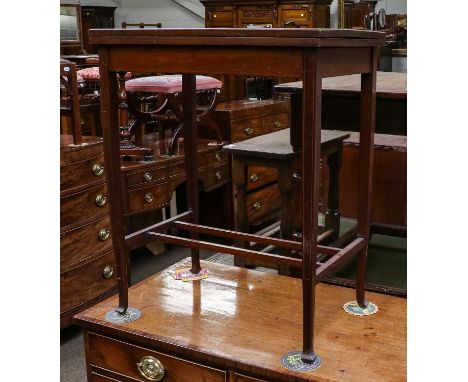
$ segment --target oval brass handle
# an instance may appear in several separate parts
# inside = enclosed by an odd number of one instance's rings
[[[216,153],[215,156],[216,161],[220,161],[221,159],[221,157],[219,153]]]
[[[215,176],[217,180],[220,180],[222,177],[222,175],[220,171],[216,171]]]
[[[104,166],[101,164],[94,164],[92,170],[92,171],[95,176],[99,176],[103,174],[104,172]]]
[[[151,203],[153,201],[153,197],[152,193],[146,193],[144,198],[146,202]]]
[[[98,194],[96,197],[95,202],[97,206],[101,207],[105,205],[107,200],[106,196],[102,194]]]
[[[253,128],[248,127],[244,129],[245,134],[249,136],[253,134],[254,131]]]
[[[144,180],[147,181],[151,181],[153,178],[151,173],[150,172],[146,172],[144,175]]]
[[[258,210],[262,207],[262,204],[258,201],[253,204],[253,209],[257,211]]]
[[[150,381],[161,381],[165,374],[165,370],[161,362],[157,358],[150,356],[144,356],[137,364],[138,369],[141,375],[145,378]]]
[[[274,122],[273,125],[275,128],[280,128],[282,126],[282,122],[278,120]]]
[[[252,182],[256,182],[259,178],[259,176],[255,173],[254,173],[250,175],[249,180]]]
[[[106,265],[103,271],[102,272],[103,277],[107,279],[108,279],[112,277],[114,273],[114,268],[110,265]]]
[[[103,228],[99,231],[98,236],[101,241],[103,241],[107,240],[110,236],[110,230],[107,228]]]

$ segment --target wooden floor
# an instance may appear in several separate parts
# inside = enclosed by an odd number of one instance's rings
[[[301,349],[302,339],[302,292],[300,280],[203,261],[210,274],[208,279],[195,282],[176,281],[166,270],[143,281],[130,289],[129,299],[130,305],[142,310],[142,317],[135,322],[117,325],[106,323],[103,319],[106,312],[117,306],[115,297],[101,303],[78,316],[78,322],[92,330],[97,330],[107,327],[106,332],[118,330],[125,339],[147,347],[154,347],[182,356],[189,355],[193,360],[219,367],[232,368],[253,376],[261,376],[272,381],[406,381],[406,299],[371,293],[366,294],[368,299],[379,306],[379,312],[373,316],[359,317],[349,315],[341,308],[346,301],[354,300],[354,290],[322,284],[317,286],[315,330],[316,351],[322,359],[322,367],[312,372],[292,372],[281,366],[280,359],[284,353]],[[180,262],[170,269],[181,267]]]

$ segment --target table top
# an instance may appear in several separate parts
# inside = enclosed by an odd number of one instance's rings
[[[315,47],[324,46],[382,46],[386,34],[381,32],[345,29],[331,29],[309,28],[303,29],[281,28],[250,29],[240,28],[195,28],[185,29],[163,28],[155,29],[91,29],[89,33],[90,43],[94,44],[115,45],[125,45],[129,44],[144,45],[237,45]]]
[[[290,128],[263,135],[239,142],[232,144],[226,145],[222,148],[228,152],[235,155],[247,155],[253,157],[269,158],[282,160],[286,160],[295,156],[290,141]],[[321,145],[331,144],[335,142],[342,141],[350,136],[348,132],[329,130],[321,130]]]
[[[406,99],[407,95],[407,73],[387,72],[377,72],[376,96],[380,98],[389,98]],[[359,74],[354,74],[352,75],[324,78],[322,81],[322,89],[324,94],[337,95],[359,95],[361,84]],[[285,93],[302,92],[302,81],[297,81],[295,82],[285,83],[276,85],[274,89],[276,92]]]
[[[313,372],[292,372],[281,366],[280,360],[285,353],[302,349],[302,280],[215,263],[202,261],[202,267],[208,268],[209,276],[206,280],[191,282],[176,281],[169,272],[186,265],[191,266],[188,258],[128,289],[130,306],[140,309],[143,316],[134,322],[122,324],[111,324],[104,320],[105,313],[117,306],[117,297],[112,297],[77,315],[76,322],[81,326],[147,347],[188,357],[195,361],[235,368],[240,373],[264,375],[266,379],[278,381],[388,381],[391,375],[393,381],[404,381],[406,374],[406,299],[367,292],[367,298],[378,306],[379,310],[375,315],[364,317],[351,316],[343,311],[343,303],[355,299],[355,290],[321,284],[316,287],[315,350],[322,360],[322,366]]]

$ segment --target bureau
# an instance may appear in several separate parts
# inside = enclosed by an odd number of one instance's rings
[[[114,272],[114,257],[112,248],[107,199],[107,190],[104,172],[102,138],[83,136],[83,145],[77,146],[71,145],[73,141],[71,135],[61,135],[60,166],[60,316],[61,328],[70,325],[73,315],[108,296],[116,291],[116,282]]]

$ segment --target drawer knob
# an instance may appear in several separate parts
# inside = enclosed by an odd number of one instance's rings
[[[253,134],[254,131],[253,128],[248,127],[244,129],[245,134],[249,136]]]
[[[94,175],[97,176],[101,176],[104,172],[104,166],[101,164],[94,164],[92,170]]]
[[[253,204],[253,209],[256,211],[258,211],[262,206],[261,202],[257,201]]]
[[[159,360],[154,357],[150,356],[144,356],[137,364],[138,369],[141,375],[145,378],[150,381],[161,381],[165,374],[165,370],[162,364]]]
[[[110,265],[106,265],[102,272],[103,277],[107,279],[111,278],[113,276],[114,272],[114,268]]]
[[[97,206],[101,207],[105,205],[107,200],[106,196],[102,194],[98,194],[96,197],[95,202]]]
[[[103,241],[107,240],[110,236],[110,230],[107,228],[103,228],[99,231],[98,236],[101,241]]]
[[[275,128],[280,128],[282,126],[282,122],[278,120],[274,122],[273,125]]]
[[[146,202],[151,203],[153,200],[153,194],[148,192],[149,193],[146,193],[144,198]]]
[[[144,180],[147,181],[151,181],[153,178],[151,173],[150,172],[146,172],[144,175]]]
[[[252,173],[254,174],[251,174],[249,178],[250,182],[254,183],[254,182],[258,181],[259,177],[256,173]]]
[[[216,161],[220,161],[221,159],[221,157],[219,153],[216,153],[215,156]]]
[[[215,176],[215,177],[217,180],[221,180],[222,176],[222,175],[221,171],[216,171]]]

